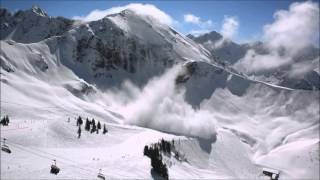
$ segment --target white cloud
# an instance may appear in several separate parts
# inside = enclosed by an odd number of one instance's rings
[[[222,38],[213,45],[215,49],[216,47],[217,49],[221,47],[226,43],[227,43],[232,40],[232,39],[238,32],[238,31],[240,24],[237,17],[233,16],[225,16],[223,21],[220,33],[222,34]]]
[[[222,28],[221,30],[221,34],[222,34],[224,38],[230,39],[234,37],[237,34],[238,30],[240,24],[237,17],[233,16],[232,17],[226,16],[225,15],[223,22]]]
[[[187,24],[188,23],[194,24],[202,28],[206,28],[214,26],[213,25],[213,24],[211,20],[204,21],[199,17],[192,14],[185,14],[184,16],[184,20]]]
[[[198,17],[192,14],[185,14],[184,17],[184,21],[188,23],[199,24],[201,23],[200,18],[201,17]]]
[[[277,52],[270,52],[269,54],[265,54],[263,55],[259,54],[252,49],[250,49],[243,58],[239,60],[239,62],[234,65],[237,70],[249,73],[257,73],[271,69],[273,69],[283,65],[287,65],[291,62],[291,58],[289,57],[284,57],[280,56]]]
[[[289,10],[280,10],[274,13],[274,22],[265,26],[264,25],[263,37],[265,45],[269,52],[268,54],[260,54],[252,50],[248,51],[244,58],[241,59],[235,66],[236,68],[245,69],[247,73],[252,73],[261,71],[272,70],[284,66],[288,66],[290,69],[289,75],[292,77],[296,75],[299,76],[311,70],[310,63],[301,63],[295,62],[296,56],[307,47],[315,43],[319,45],[319,4],[309,1],[305,2],[295,3],[290,4]]]
[[[184,21],[185,23],[189,23],[197,26],[198,29],[194,30],[192,30],[188,33],[195,35],[193,36],[198,36],[203,34],[206,33],[210,32],[210,30],[213,26],[213,24],[211,20],[204,21],[199,17],[192,14],[185,14],[184,17]]]
[[[275,21],[271,24],[266,25],[264,28],[264,38],[270,48],[275,49],[284,48],[289,54],[293,55],[302,49],[310,45],[315,42],[315,39],[319,44],[319,10],[318,3],[307,1],[309,2],[298,3],[294,3],[290,5],[289,10],[281,10],[277,11],[274,15]]]
[[[109,8],[110,9],[101,10],[97,9],[92,11],[87,15],[83,16],[74,16],[73,19],[80,20],[88,22],[89,21],[93,21],[98,20],[103,18],[107,15],[120,12],[121,11],[127,9],[129,9],[140,15],[151,17],[158,20],[160,22],[164,24],[171,25],[174,23],[174,20],[167,14],[156,7],[156,6],[149,4],[132,3],[125,6],[121,6]]]
[[[292,65],[289,71],[289,77],[296,78],[303,78],[305,74],[311,71],[312,70],[316,70],[318,69],[314,67],[319,67],[319,57],[311,61],[305,61],[299,62],[292,64]]]

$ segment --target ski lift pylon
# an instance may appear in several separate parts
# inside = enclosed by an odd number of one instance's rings
[[[3,138],[3,145],[1,146],[1,150],[10,154],[11,152],[11,151],[8,145],[5,144],[6,138]]]
[[[51,165],[51,168],[50,173],[53,174],[57,175],[59,173],[60,169],[61,168],[58,168],[57,164],[56,166],[56,161],[54,158],[53,162],[54,160],[54,164]]]
[[[98,173],[97,177],[103,180],[105,180],[105,177],[101,171],[101,169],[99,169],[99,173]]]

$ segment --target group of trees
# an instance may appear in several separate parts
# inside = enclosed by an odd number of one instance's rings
[[[174,140],[170,141],[165,140],[162,138],[159,142],[151,144],[150,146],[146,145],[144,148],[144,155],[150,158],[151,160],[152,171],[157,173],[158,175],[164,179],[168,179],[168,172],[167,165],[162,161],[163,159],[163,155],[170,157],[173,153],[173,156],[176,160],[181,161],[187,161],[183,154],[182,154],[176,149],[175,142]]]
[[[170,157],[172,151],[177,152],[175,149],[174,142],[174,140],[170,141],[167,141],[163,139],[161,139],[161,141],[157,143],[152,144],[149,146],[146,145],[144,148],[144,155],[149,157],[151,160],[151,164],[153,172],[154,171],[160,176],[165,179],[168,179],[168,170],[166,164],[165,165],[162,161],[162,154],[164,154]]]
[[[97,132],[95,133],[98,134],[99,134],[99,130],[102,129],[102,127],[100,121],[97,122],[97,125],[94,119],[91,120],[91,121],[87,118],[86,117],[85,127],[84,127],[86,131],[90,132],[91,133]],[[81,134],[81,126],[83,123],[83,121],[80,115],[77,119],[77,126],[79,126],[78,131],[78,138],[80,138]],[[103,124],[103,130],[102,133],[105,134],[108,132],[108,131],[105,124]]]
[[[174,141],[173,139],[172,144],[168,141],[163,140],[165,139],[161,139],[160,143],[158,143],[159,148],[162,152],[167,153],[170,157],[171,155],[171,148],[174,147]]]
[[[7,115],[5,116],[1,119],[0,124],[2,124],[4,126],[8,126],[9,122],[9,116]]]
[[[144,148],[144,155],[150,158],[151,160],[152,171],[156,172],[159,176],[166,180],[169,179],[168,170],[166,164],[162,162],[162,155],[158,146],[150,146],[150,147],[146,145]]]

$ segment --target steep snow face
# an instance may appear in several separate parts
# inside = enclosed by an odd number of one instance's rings
[[[152,45],[156,47],[169,46],[169,49],[177,54],[177,57],[173,58],[185,58],[198,60],[203,61],[210,62],[210,53],[199,45],[195,43],[187,37],[183,36],[179,33],[167,25],[163,24],[152,18],[147,16],[141,16],[137,15],[134,11],[130,10],[125,10],[120,13],[113,15],[109,15],[107,18],[111,20],[127,33],[131,36],[135,36],[141,41],[148,45]]]
[[[55,37],[45,40],[50,47],[50,51],[54,51],[60,61],[80,77],[90,83],[94,83],[101,88],[105,88],[114,86],[118,86],[125,80],[129,80],[140,86],[146,83],[150,77],[163,73],[165,69],[174,65],[191,59],[193,60],[210,62],[211,58],[210,54],[200,46],[183,36],[166,25],[160,24],[156,21],[148,20],[143,17],[138,15],[131,11],[126,10],[119,13],[110,15],[100,20],[87,23],[74,28],[63,35],[59,37]]]
[[[280,169],[283,173],[283,178],[301,177],[308,178],[317,178],[320,174],[313,168],[319,168],[316,155],[320,150],[316,147],[319,142],[319,137],[317,137],[319,130],[319,93],[316,91],[292,90],[278,87],[264,83],[250,80],[242,76],[225,71],[215,66],[200,62],[194,62],[185,64],[187,75],[180,75],[178,84],[186,88],[185,99],[201,111],[207,110],[216,121],[216,128],[221,128],[229,130],[241,139],[245,143],[252,147],[254,151],[253,161],[261,165],[273,167]],[[301,164],[298,163],[305,163],[305,168],[300,172]],[[297,161],[300,157],[304,160]]]
[[[21,10],[13,14],[6,9],[0,8],[0,15],[1,21],[0,28],[1,26],[0,35],[0,40],[8,39],[15,40],[13,41],[24,43],[32,43],[41,41],[50,37],[60,35],[72,28],[74,21],[61,17],[49,17],[43,10],[36,6],[31,9],[23,11]]]

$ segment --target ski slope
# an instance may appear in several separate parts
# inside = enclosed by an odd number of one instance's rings
[[[1,151],[1,179],[96,179],[100,168],[107,179],[152,179],[150,159],[143,155],[143,146],[158,142],[162,138],[177,142],[176,147],[187,161],[178,161],[173,158],[165,157],[170,179],[266,179],[262,174],[262,167],[269,167],[281,170],[280,179],[319,179],[319,91],[294,90],[262,82],[252,80],[215,64],[206,50],[167,26],[162,25],[140,16],[131,11],[124,11],[96,21],[89,22],[73,28],[58,36],[53,36],[38,42],[26,44],[8,40],[1,40],[0,58],[1,62],[1,117],[9,114],[10,122],[9,126],[1,126],[1,138],[7,138],[6,144],[11,148],[11,154]],[[129,56],[128,52],[140,57],[132,61],[125,59],[112,59],[112,64],[127,63],[128,67],[96,68],[95,63],[104,60],[98,45],[102,42],[123,56]],[[105,134],[92,134],[82,129],[81,139],[77,137],[76,117],[92,118],[106,125],[109,132]],[[50,174],[50,168],[54,158],[62,171],[57,175]],[[127,43],[136,44],[138,50],[128,51]],[[149,55],[144,58],[139,50],[149,50]],[[132,62],[134,70],[128,68]],[[165,64],[172,60],[172,65]],[[136,26],[134,22],[142,26]]]

